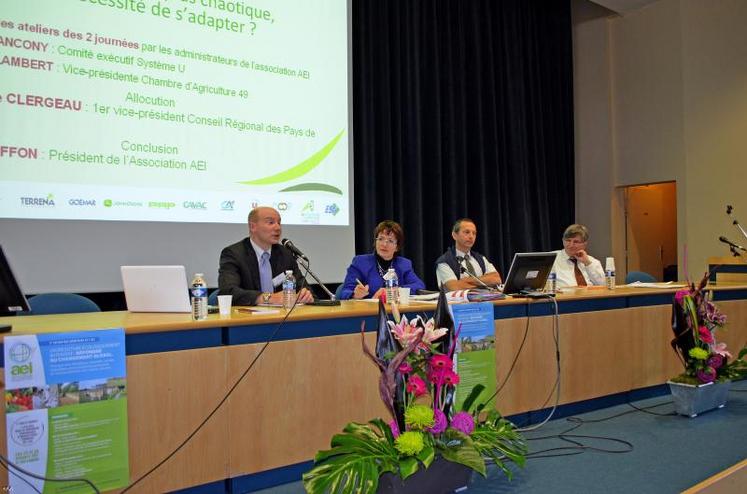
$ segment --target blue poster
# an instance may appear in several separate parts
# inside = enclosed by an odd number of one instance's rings
[[[485,389],[475,403],[481,403],[495,392],[497,383],[496,374],[495,335],[493,303],[487,302],[479,303],[457,304],[450,306],[455,323],[455,329],[459,328],[456,359],[456,370],[461,378],[456,390],[456,405],[458,410],[475,385],[480,384],[484,385]],[[494,406],[494,398],[487,402],[487,408]]]
[[[129,481],[125,341],[124,329],[107,330],[49,334],[9,336],[4,339],[5,361],[5,393],[7,452],[9,460],[20,468],[41,477],[56,478],[85,478],[94,483],[100,492],[126,486]],[[10,467],[9,484],[13,493],[91,493],[91,486],[82,482],[48,482],[25,474]]]

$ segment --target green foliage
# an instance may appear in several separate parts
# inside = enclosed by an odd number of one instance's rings
[[[342,434],[338,434],[333,437],[330,450],[321,451],[316,455],[314,468],[303,476],[304,487],[308,493],[356,493],[367,494],[376,492],[380,475],[385,472],[397,472],[401,467],[397,452],[394,448],[392,436],[388,426],[379,418],[366,424],[350,423],[344,429]],[[417,470],[417,460],[413,459],[415,464],[415,470]]]

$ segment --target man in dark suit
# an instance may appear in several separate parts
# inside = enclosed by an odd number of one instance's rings
[[[232,305],[282,304],[282,282],[286,270],[292,270],[298,283],[301,279],[301,274],[295,259],[289,250],[279,244],[282,233],[281,220],[278,210],[268,207],[256,207],[248,215],[249,237],[227,247],[221,253],[219,267],[219,284],[220,294],[233,296]],[[311,302],[313,298],[309,290],[302,287],[298,293],[298,302],[303,303]]]

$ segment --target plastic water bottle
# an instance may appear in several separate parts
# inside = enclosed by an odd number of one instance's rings
[[[207,287],[203,273],[196,273],[193,278],[190,289],[192,310],[192,316],[194,320],[203,320],[207,318],[208,314],[208,298]]]
[[[605,275],[606,283],[607,288],[611,290],[615,289],[616,285],[615,264],[613,257],[606,257]]]
[[[397,304],[399,300],[399,282],[397,274],[394,268],[389,268],[387,272],[384,277],[384,284],[387,302],[387,303],[392,304]]]
[[[553,270],[549,273],[546,285],[546,292],[551,293],[556,293],[557,289],[557,273]]]
[[[286,270],[285,273],[285,277],[282,284],[283,302],[283,306],[286,310],[290,310],[295,304],[296,300],[296,281],[292,270]]]

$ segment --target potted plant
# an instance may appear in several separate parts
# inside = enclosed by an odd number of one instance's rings
[[[379,306],[379,319],[375,354],[371,352],[363,339],[363,351],[380,369],[379,393],[391,416],[391,420],[373,419],[366,424],[350,423],[331,440],[331,449],[317,452],[314,467],[302,477],[305,488],[311,494],[346,492],[372,493],[427,492],[432,494],[451,492],[467,484],[472,470],[486,476],[486,458],[497,465],[510,479],[512,474],[506,463],[512,462],[523,467],[527,450],[524,440],[513,425],[495,410],[484,411],[485,406],[476,402],[485,386],[479,385],[474,387],[458,411],[454,405],[454,393],[460,379],[453,366],[453,356],[457,339],[443,292],[433,318],[426,321],[419,316],[409,320],[395,312],[395,322],[388,319],[382,302]]]
[[[725,343],[716,341],[716,332],[726,324],[726,317],[712,302],[712,292],[706,289],[709,274],[706,274],[697,286],[692,282],[688,288],[676,292],[673,303],[672,326],[675,336],[671,344],[685,368],[684,372],[668,381],[673,397],[677,413],[693,417],[705,411],[724,406],[732,380],[747,377],[747,362],[743,359],[747,353],[747,346],[742,349],[734,360]]]

